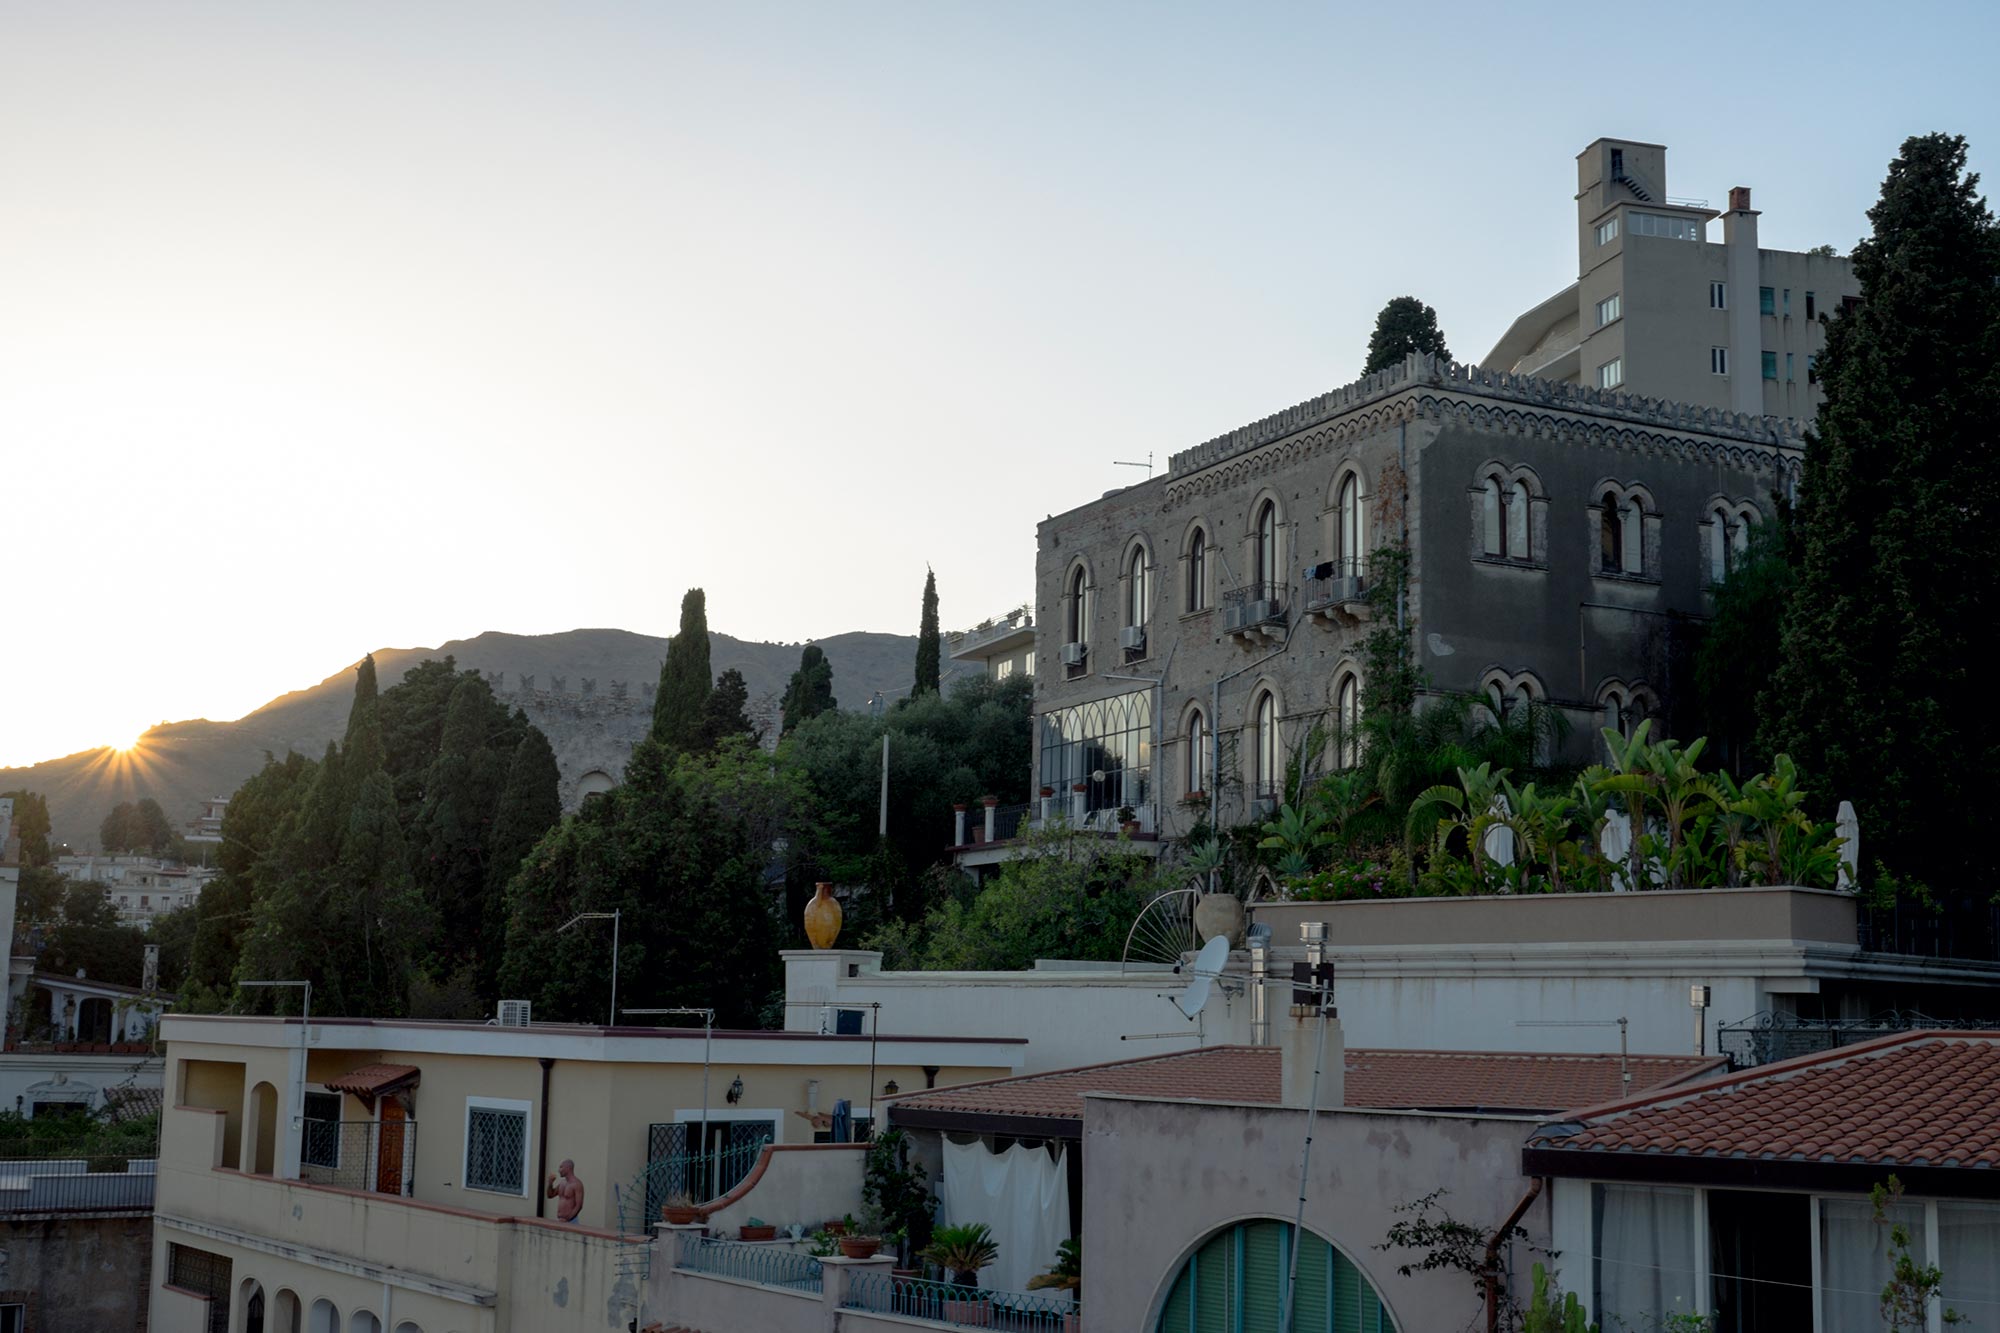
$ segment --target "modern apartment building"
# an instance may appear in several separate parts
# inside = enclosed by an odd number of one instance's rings
[[[651,1262],[650,1223],[673,1194],[709,1199],[739,1184],[765,1144],[808,1144],[866,1124],[885,1094],[1018,1072],[1021,1041],[661,1029],[386,1021],[170,1016],[165,1025],[169,1069],[157,1178],[152,1327],[223,1333],[536,1333],[629,1328]],[[562,1193],[572,1178],[583,1187],[578,1208]]]
[[[1810,421],[1822,398],[1812,370],[1825,341],[1821,319],[1858,297],[1859,289],[1845,256],[1761,249],[1750,187],[1732,187],[1719,211],[1706,200],[1669,197],[1665,146],[1600,138],[1577,156],[1578,279],[1517,318],[1482,363],[1488,369],[1746,414]],[[1710,224],[1720,220],[1720,243],[1709,239]]]
[[[149,927],[155,918],[196,903],[207,884],[221,873],[218,867],[182,864],[161,858],[132,854],[59,856],[55,866],[67,879],[103,884],[111,904],[117,909],[120,924]]]

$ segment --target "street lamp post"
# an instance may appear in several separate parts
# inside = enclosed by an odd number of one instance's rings
[[[312,983],[308,980],[251,980],[237,983],[242,988],[302,988],[303,994],[300,1047],[296,1078],[291,1093],[291,1121],[294,1132],[303,1126],[303,1097],[306,1074],[308,1037],[310,1024],[310,1002]],[[300,1166],[293,1159],[294,1136],[287,1134],[284,1166],[289,1177],[295,1177]]]
[[[621,924],[622,908],[608,913],[599,911],[580,913],[570,919],[555,933],[562,934],[582,921],[609,919],[614,921],[613,961],[609,1026],[616,1026],[619,953],[619,936]]]

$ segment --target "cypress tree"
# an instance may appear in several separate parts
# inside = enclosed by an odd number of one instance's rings
[[[709,641],[703,589],[690,589],[683,598],[679,632],[670,640],[660,676],[649,739],[672,755],[699,747],[701,741],[707,701],[712,688]]]
[[[746,682],[740,670],[730,667],[719,676],[705,703],[702,731],[701,749],[709,750],[728,737],[738,735],[755,737],[757,732],[747,715],[748,691]]]
[[[787,732],[812,717],[837,707],[832,686],[832,668],[822,648],[817,645],[807,645],[802,652],[799,666],[791,677],[782,700],[782,730]]]
[[[924,588],[915,666],[915,677],[912,697],[928,692],[935,693],[940,689],[940,639],[938,619],[938,603],[934,571],[928,569]]]
[[[1780,666],[1763,699],[1765,749],[1788,752],[1807,773],[1822,804],[1854,800],[1870,860],[1942,890],[1966,887],[1991,860],[1970,792],[1982,790],[2000,755],[1984,666],[1994,612],[1995,569],[2000,567],[2000,475],[1991,464],[2000,404],[2000,234],[1966,167],[1965,140],[1934,133],[1906,140],[1869,215],[1874,231],[1852,253],[1862,301],[1830,322],[1818,373],[1827,397],[1806,452],[1796,522],[1797,580],[1784,617]]]
[[[1366,361],[1362,374],[1369,375],[1401,363],[1409,352],[1427,353],[1448,360],[1450,355],[1438,323],[1436,310],[1413,296],[1401,296],[1389,300],[1379,313],[1369,344]]]

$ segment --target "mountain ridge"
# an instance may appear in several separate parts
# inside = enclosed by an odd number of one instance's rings
[[[297,750],[316,758],[343,731],[352,694],[351,663],[309,686],[288,690],[234,721],[191,719],[162,723],[146,731],[131,756],[104,746],[15,768],[0,768],[0,791],[27,787],[48,798],[54,836],[75,846],[94,846],[99,821],[118,802],[153,795],[178,828],[196,816],[208,799],[230,794],[270,756]],[[430,647],[382,648],[373,653],[385,689],[424,660],[452,656],[460,668],[481,670],[504,703],[524,708],[556,747],[566,805],[579,800],[578,783],[591,774],[617,778],[631,745],[644,731],[668,639],[602,626],[534,636],[492,631]],[[848,708],[863,706],[877,691],[893,697],[910,688],[917,637],[856,630],[816,640],[833,666],[835,696]],[[749,641],[710,632],[711,671],[741,670],[748,687],[753,718],[775,728],[779,700],[805,644]]]

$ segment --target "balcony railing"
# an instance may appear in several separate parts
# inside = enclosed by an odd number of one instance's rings
[[[1285,623],[1284,587],[1270,583],[1254,583],[1245,587],[1227,590],[1223,595],[1224,629],[1228,634],[1251,633],[1264,627],[1281,626]]]
[[[335,1121],[307,1119],[302,1132],[300,1178],[308,1182],[402,1196],[409,1193],[410,1170],[415,1158],[417,1127],[416,1120],[360,1121]]]
[[[1308,612],[1338,607],[1354,607],[1364,602],[1367,584],[1358,562],[1334,561],[1312,567],[1305,580],[1304,603]]]
[[[733,1242],[683,1234],[675,1266],[680,1269],[796,1291],[821,1292],[824,1268],[817,1258],[777,1244]]]
[[[1886,906],[1863,905],[1857,923],[1857,944],[1866,951],[1945,959],[2000,961],[2000,909],[1986,892],[1975,893],[1941,894],[1935,907],[1899,900]]]
[[[948,1327],[970,1327],[1018,1331],[1022,1333],[1062,1333],[1077,1309],[1068,1297],[1005,1292],[874,1272],[850,1274],[840,1303],[843,1308],[870,1313],[891,1314],[938,1323]]]
[[[1718,1050],[1737,1068],[1749,1068],[1799,1056],[1817,1054],[1906,1031],[1926,1029],[1985,1030],[1994,1026],[1991,1019],[1938,1019],[1913,1011],[1884,1013],[1861,1019],[1843,1020],[1804,1019],[1766,1011],[1741,1022],[1718,1026]]]
[[[130,1144],[114,1148],[101,1141],[83,1140],[0,1144],[0,1215],[113,1211],[149,1211],[153,1208],[157,1144],[147,1144],[140,1156],[133,1155]]]

